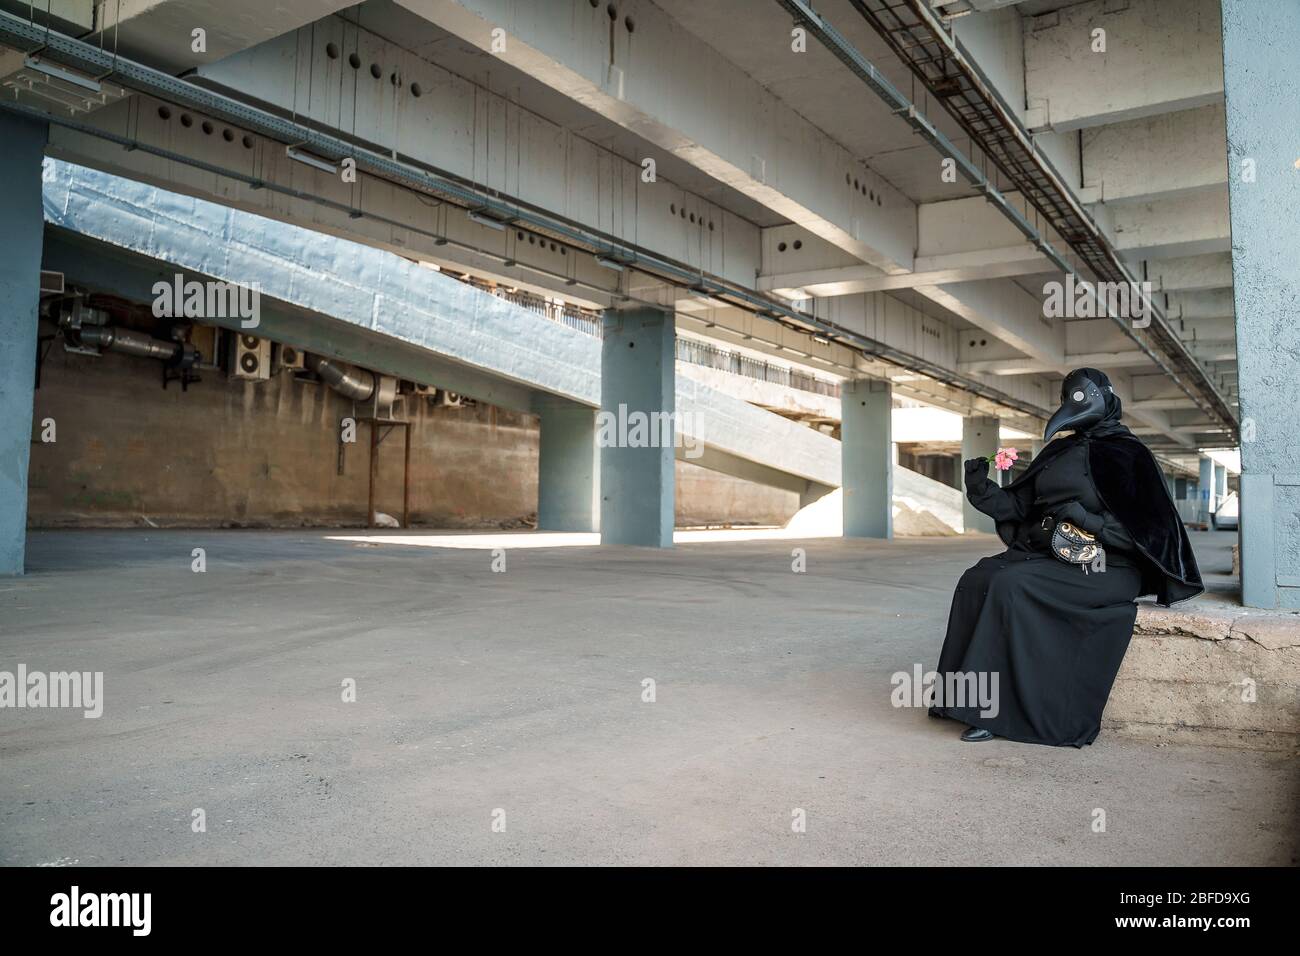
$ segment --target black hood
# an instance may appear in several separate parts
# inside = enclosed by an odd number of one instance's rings
[[[1122,404],[1105,373],[1093,368],[1080,368],[1069,373],[1062,383],[1060,408],[1053,414],[1044,431],[1044,441],[1048,441],[1059,431],[1070,430],[1078,434],[1104,435],[1127,431],[1120,423]]]

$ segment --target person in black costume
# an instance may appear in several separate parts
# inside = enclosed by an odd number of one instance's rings
[[[988,478],[988,460],[979,458],[964,462],[967,497],[974,507],[993,518],[1006,551],[981,560],[965,572],[956,587],[938,667],[932,716],[953,718],[970,726],[961,739],[975,741],[1002,737],[1021,742],[1082,747],[1096,739],[1103,709],[1132,634],[1138,596],[1153,594],[1162,606],[1189,598],[1204,590],[1195,558],[1161,472],[1149,450],[1120,422],[1121,404],[1104,372],[1084,367],[1070,373],[1062,384],[1062,404],[1048,424],[1043,439],[1049,442],[1021,476],[1004,488]],[[1082,564],[1067,564],[1053,553],[1051,538],[1057,522],[1067,522],[1094,536],[1104,552],[1103,558]],[[997,675],[997,708],[983,707],[952,692],[962,675]],[[1051,441],[1053,435],[1066,429],[1073,434]]]

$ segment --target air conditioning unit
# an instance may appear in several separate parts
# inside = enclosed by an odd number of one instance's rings
[[[418,383],[413,383],[413,390],[414,394],[432,397],[436,394],[437,390],[435,386]]]
[[[438,404],[445,407],[461,407],[464,401],[459,393],[451,392],[444,389],[438,389]]]
[[[277,370],[285,370],[300,371],[305,370],[305,352],[294,345],[280,344],[274,348],[274,364]]]
[[[259,381],[269,379],[271,372],[271,341],[244,333],[233,336],[229,377],[238,379]]]

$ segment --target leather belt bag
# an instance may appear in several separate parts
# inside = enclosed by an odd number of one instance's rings
[[[1054,555],[1063,562],[1076,565],[1090,565],[1103,550],[1095,536],[1065,521],[1056,522],[1052,535],[1051,548]]]

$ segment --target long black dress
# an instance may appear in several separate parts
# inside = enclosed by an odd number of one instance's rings
[[[1108,507],[1099,487],[1119,499],[1118,483],[1145,478],[1145,448],[1113,419],[1095,431],[1059,438],[1049,444],[1024,476],[1002,489],[984,475],[968,482],[968,498],[975,507],[994,518],[1007,551],[981,560],[964,573],[956,589],[937,671],[935,716],[946,716],[1015,741],[1080,747],[1091,743],[1099,733],[1101,716],[1133,631],[1138,595],[1155,592],[1162,604],[1200,592],[1199,572],[1163,482],[1122,506],[1126,514],[1143,505],[1150,514],[1141,524],[1134,518],[1123,519]],[[1066,502],[1079,502],[1106,552],[1104,572],[1062,562],[1051,553],[1039,531],[1043,514],[1054,514]],[[945,700],[942,693],[950,675],[974,675],[996,682],[996,709],[971,700]]]

